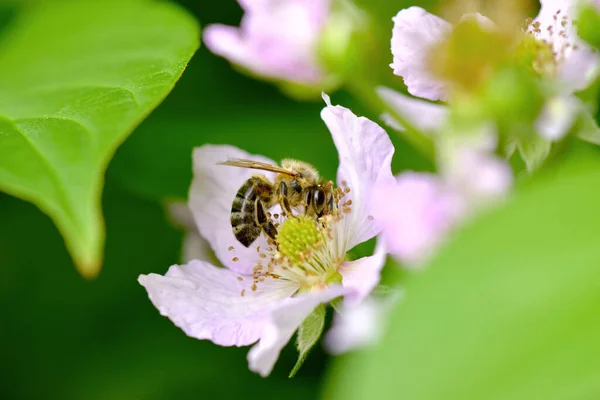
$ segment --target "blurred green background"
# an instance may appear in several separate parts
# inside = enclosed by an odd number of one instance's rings
[[[169,97],[129,138],[118,151],[107,171],[103,202],[107,233],[104,267],[97,279],[88,282],[79,276],[59,234],[49,218],[32,205],[0,193],[0,341],[0,399],[82,399],[247,398],[275,396],[288,399],[311,399],[317,397],[328,359],[319,346],[311,355],[295,379],[286,378],[297,357],[292,345],[285,350],[271,377],[265,381],[247,370],[246,349],[223,348],[187,337],[167,319],[160,316],[137,281],[139,273],[164,273],[169,266],[179,262],[182,234],[169,223],[164,211],[165,201],[185,198],[191,179],[191,152],[193,147],[208,143],[230,143],[255,153],[262,153],[276,160],[292,156],[312,163],[326,176],[334,178],[338,159],[332,141],[319,115],[323,102],[299,103],[285,97],[274,87],[239,74],[225,61],[211,54],[202,47]],[[215,2],[185,0],[180,3],[197,17],[202,26],[215,22],[238,25],[242,12],[235,0]],[[395,136],[396,150],[395,169],[428,169],[432,167]],[[352,108],[357,114],[371,116],[345,93],[337,92],[332,102]],[[16,2],[2,2],[0,16],[0,27],[10,21]],[[400,9],[405,2],[376,1],[377,9]],[[382,32],[391,32],[391,13],[379,22]],[[383,41],[380,48],[387,49],[390,43]]]

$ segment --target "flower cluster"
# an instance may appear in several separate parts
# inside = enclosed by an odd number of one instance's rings
[[[512,28],[477,13],[465,14],[455,25],[416,6],[399,11],[392,21],[390,73],[414,98],[357,74],[349,89],[371,84],[370,92],[355,92],[390,128],[424,143],[436,172],[404,171],[394,177],[391,167],[394,148],[388,135],[376,122],[357,116],[347,108],[332,105],[327,94],[321,116],[333,138],[340,159],[336,182],[315,176],[331,194],[323,213],[315,213],[311,206],[313,192],[292,207],[276,200],[266,206],[256,197],[247,205],[238,202],[252,191],[268,189],[246,185],[258,172],[260,182],[277,182],[279,170],[241,168],[221,165],[223,161],[241,159],[274,166],[276,162],[228,145],[205,145],[194,150],[194,176],[187,205],[174,208],[179,222],[189,229],[184,251],[185,265],[173,265],[164,276],[156,274],[141,275],[139,280],[162,315],[167,316],[189,336],[225,346],[254,345],[248,354],[249,368],[265,377],[271,372],[280,352],[297,330],[299,336],[317,333],[312,343],[320,336],[325,316],[322,305],[331,304],[337,313],[325,342],[331,352],[338,353],[375,342],[385,324],[385,313],[397,303],[398,291],[383,298],[375,293],[388,254],[404,267],[425,267],[456,229],[509,196],[516,177],[534,173],[556,148],[555,144],[569,135],[600,145],[600,130],[591,116],[596,106],[582,94],[595,85],[600,71],[599,52],[578,37],[576,19],[579,2],[542,0],[540,14]],[[331,35],[333,22],[345,46],[352,28],[341,29],[340,8],[336,0],[239,0],[245,12],[240,28],[212,25],[205,30],[204,39],[209,49],[262,78],[326,90],[330,77],[342,75],[325,63],[319,50],[324,34]],[[377,244],[373,255],[353,260],[348,254],[354,247],[377,236]],[[259,237],[246,247],[236,239],[236,229],[243,225],[258,229]],[[366,56],[359,71],[369,71],[371,59]],[[285,191],[273,185],[273,195],[285,196]],[[513,161],[518,151],[523,165]],[[309,349],[299,347],[302,359]],[[356,21],[355,16],[347,16],[345,23]]]

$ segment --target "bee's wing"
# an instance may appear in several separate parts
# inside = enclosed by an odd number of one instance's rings
[[[216,163],[219,165],[237,166],[237,167],[253,169],[269,171],[288,175],[293,176],[297,176],[297,173],[281,167],[277,165],[270,164],[256,161],[244,159],[233,158],[226,161]]]

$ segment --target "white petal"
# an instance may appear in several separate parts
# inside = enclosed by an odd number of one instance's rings
[[[552,98],[547,101],[541,113],[536,122],[536,129],[539,134],[546,139],[552,141],[557,141],[561,139],[566,135],[573,125],[582,108],[581,103],[573,96],[558,96]]]
[[[346,215],[343,220],[346,225],[346,236],[344,253],[356,245],[373,237],[380,231],[377,222],[372,220],[372,189],[374,185],[386,182],[395,182],[391,170],[391,160],[394,152],[394,148],[386,132],[377,124],[364,117],[358,117],[346,108],[339,106],[332,106],[328,97],[324,95],[327,107],[321,112],[321,116],[331,133],[339,155],[340,163],[337,174],[337,182],[340,187],[348,186],[351,190],[343,200],[352,199],[351,213]]]
[[[334,287],[330,287],[321,292],[313,292],[304,294],[285,300],[282,305],[272,312],[259,342],[248,353],[249,368],[264,377],[269,375],[281,351],[304,320],[313,311],[315,307],[322,303],[326,303],[344,294],[344,289],[338,285]]]
[[[139,282],[145,287],[152,302],[162,315],[169,318],[189,336],[199,339],[207,339],[221,346],[244,346],[255,342],[260,338],[264,328],[268,321],[270,310],[296,291],[298,287],[292,287],[281,281],[272,280],[261,282],[256,291],[251,291],[252,280],[250,276],[241,281],[235,273],[224,268],[219,268],[203,261],[193,261],[183,266],[172,266],[164,276],[156,274],[140,275]],[[240,294],[245,290],[244,297]]]
[[[189,204],[195,219],[199,232],[209,243],[219,260],[227,267],[239,272],[251,274],[252,270],[259,260],[259,254],[256,250],[256,246],[267,247],[267,240],[263,233],[248,249],[237,241],[233,233],[230,221],[230,211],[235,195],[244,182],[259,171],[237,167],[217,165],[217,162],[224,161],[230,158],[244,158],[274,164],[273,161],[261,156],[252,155],[232,146],[218,145],[205,145],[195,149],[193,154],[194,168],[194,176],[189,195]],[[275,175],[266,171],[265,175],[270,179]],[[232,245],[234,250],[228,250]],[[239,261],[232,261],[235,257]]]
[[[400,299],[400,292],[396,292],[382,299],[370,297],[354,307],[347,307],[345,302],[341,312],[335,314],[332,326],[327,333],[325,337],[325,346],[330,353],[336,355],[362,348],[374,346],[378,343],[386,329],[387,322],[389,313]]]
[[[315,84],[324,80],[324,74],[316,60],[316,42],[328,15],[329,7],[329,0],[316,0],[256,1],[246,0],[241,2],[246,11],[239,28],[220,25],[211,25],[206,28],[204,34],[204,41],[210,50],[236,64],[240,65],[257,74],[262,76],[305,84]]]
[[[394,23],[391,45],[393,60],[392,66],[395,74],[403,77],[410,94],[431,100],[448,100],[448,85],[442,80],[432,75],[429,71],[428,62],[429,52],[431,48],[442,40],[451,31],[451,25],[442,19],[429,13],[420,7],[412,7],[400,11],[393,19]]]
[[[494,155],[497,139],[490,129],[483,127],[481,132],[473,137],[466,135],[462,138],[446,143],[446,147],[438,145],[438,156],[445,182],[469,201],[477,205],[482,202],[504,198],[512,186],[513,177],[511,168],[506,160]]]
[[[352,306],[359,303],[370,294],[380,281],[382,268],[385,264],[387,252],[381,240],[377,245],[373,256],[364,257],[354,261],[344,262],[337,271],[343,276],[342,284],[348,291],[344,299],[344,305]]]
[[[243,33],[239,28],[217,24],[213,24],[206,27],[203,32],[203,40],[207,48],[212,52],[227,59],[231,62],[241,65],[251,70],[260,70],[261,66],[260,60],[257,60],[243,37]]]
[[[207,241],[201,237],[198,231],[191,211],[186,202],[173,202],[167,205],[169,217],[173,220],[174,223],[184,229],[185,231],[182,249],[182,261],[186,263],[193,260],[212,261],[214,256]]]
[[[398,175],[396,182],[391,185],[378,185],[375,189],[375,202],[376,208],[375,217],[383,223],[381,238],[390,254],[403,262],[415,267],[421,266],[436,249],[455,222],[462,216],[464,207],[462,197],[450,189],[435,175],[422,173],[406,172]]]
[[[439,130],[447,119],[450,110],[445,106],[431,103],[413,98],[402,94],[394,90],[384,87],[378,87],[377,92],[386,104],[415,127],[422,132],[435,132]],[[396,130],[401,131],[405,130],[394,118],[391,114],[385,113],[382,117],[383,120]]]

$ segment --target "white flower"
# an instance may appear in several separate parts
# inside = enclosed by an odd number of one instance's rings
[[[472,133],[463,132],[459,139],[439,138],[437,150],[439,174],[406,172],[399,174],[393,184],[381,184],[376,187],[374,197],[376,204],[375,219],[382,221],[383,227],[380,237],[389,253],[409,267],[422,267],[446,240],[449,234],[468,219],[490,204],[497,202],[506,196],[512,185],[512,171],[507,162],[492,154],[496,146],[495,137],[488,126]]]
[[[600,58],[597,52],[592,49],[579,39],[573,26],[572,17],[577,0],[541,0],[542,6],[539,15],[528,23],[527,34],[524,38],[522,44],[531,54],[532,63],[530,67],[553,88],[553,92],[537,120],[535,125],[539,134],[548,140],[557,140],[563,137],[570,129],[583,108],[572,94],[587,87],[600,73]],[[393,58],[392,68],[395,74],[403,78],[410,94],[429,100],[448,100],[452,91],[452,84],[431,74],[429,64],[431,51],[435,45],[441,43],[453,29],[450,23],[418,7],[412,7],[401,11],[393,18],[394,24],[391,43]],[[390,103],[396,112],[410,120],[411,107],[406,108],[406,101],[399,96]],[[474,14],[462,18],[475,17],[480,24],[488,29],[494,29],[493,23],[482,15]],[[435,121],[439,119],[440,111],[436,111],[430,117]],[[420,119],[426,124],[430,116],[422,114]]]
[[[378,222],[372,218],[372,193],[375,185],[394,182],[390,164],[394,148],[385,131],[368,119],[356,117],[351,111],[340,106],[332,106],[326,96],[327,105],[321,115],[331,133],[340,158],[337,180],[339,187],[336,191],[337,206],[332,214],[321,218],[320,223],[301,218],[279,219],[279,248],[262,235],[248,249],[236,241],[230,223],[230,214],[233,200],[239,188],[256,171],[219,165],[216,163],[231,158],[243,158],[274,164],[272,160],[250,154],[231,146],[206,145],[194,150],[194,179],[190,191],[189,205],[201,236],[206,240],[225,268],[220,268],[205,261],[195,260],[183,266],[172,266],[164,276],[155,274],[141,275],[139,281],[147,289],[150,299],[163,315],[167,316],[188,335],[200,339],[207,339],[224,346],[244,346],[258,342],[248,354],[249,368],[265,376],[270,373],[279,353],[306,317],[320,304],[344,295],[344,305],[358,305],[377,285],[386,254],[382,249],[372,256],[353,261],[346,261],[346,253],[354,246],[375,236],[380,230]],[[282,249],[284,240],[295,240],[305,246],[305,250],[291,254]]]

